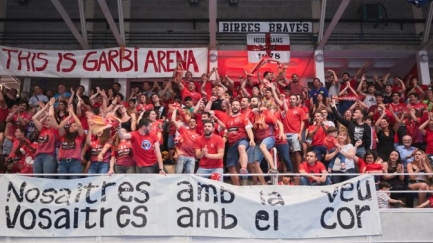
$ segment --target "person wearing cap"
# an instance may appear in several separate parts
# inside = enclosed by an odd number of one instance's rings
[[[306,161],[305,161],[299,165],[299,169],[298,169],[301,177],[300,180],[300,185],[306,186],[309,185],[330,185],[331,181],[328,175],[328,173],[325,166],[322,162],[318,161],[317,158],[316,153],[313,151],[309,151],[306,157]],[[308,175],[310,174],[322,174],[320,175]]]

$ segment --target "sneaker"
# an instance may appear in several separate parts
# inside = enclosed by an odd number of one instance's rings
[[[240,169],[240,174],[248,174],[248,173],[247,169],[243,168]]]
[[[270,174],[278,174],[279,172],[275,169],[269,169],[268,172]]]

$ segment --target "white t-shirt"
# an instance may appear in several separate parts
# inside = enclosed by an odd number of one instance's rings
[[[345,161],[344,161],[346,169],[354,169],[355,167],[354,160],[352,159],[345,158]],[[342,151],[346,153],[351,149],[354,149],[354,146],[351,144],[347,144],[343,146],[341,150]]]

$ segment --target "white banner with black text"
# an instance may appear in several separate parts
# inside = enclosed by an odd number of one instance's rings
[[[124,78],[171,77],[179,61],[182,65],[184,70],[192,71],[194,77],[200,77],[201,74],[208,72],[208,48],[175,48],[171,49],[163,48],[118,48],[87,50],[75,50],[71,51],[65,50],[37,50],[0,46],[0,74],[5,75],[38,77],[91,78]]]
[[[66,180],[46,179],[13,175],[3,175],[0,180],[0,235],[12,237],[63,237],[88,236],[196,236],[246,238],[309,238],[381,235],[381,225],[373,177],[361,176],[337,185],[312,187],[306,186],[248,186],[238,187],[192,175],[115,175]]]

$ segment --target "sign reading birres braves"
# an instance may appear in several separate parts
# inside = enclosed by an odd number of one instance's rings
[[[207,73],[208,63],[208,48],[177,48],[173,49],[155,48],[116,48],[92,50],[76,50],[72,51],[62,50],[58,51],[50,50],[37,50],[0,46],[0,74],[5,75],[43,77],[93,78],[135,78],[158,77],[171,77],[180,60],[184,69],[192,72],[194,77],[198,77],[203,73]]]
[[[336,185],[321,187],[281,186],[250,186],[238,187],[190,175],[170,175],[165,177],[160,175],[117,175],[68,180],[59,180],[9,175],[4,175],[0,180],[0,235],[12,237],[52,237],[97,236],[195,236],[245,238],[306,238],[381,235],[381,223],[377,204],[373,177],[365,175]]]
[[[237,21],[233,22],[229,21],[219,21],[219,32],[233,33],[252,32],[259,32],[264,33],[268,32],[275,33],[312,33],[312,22],[261,22],[241,21]]]
[[[268,56],[282,63],[290,63],[290,39],[288,34],[273,34],[267,33],[265,34],[248,34],[247,39],[248,61],[252,63],[259,63],[263,56]]]

